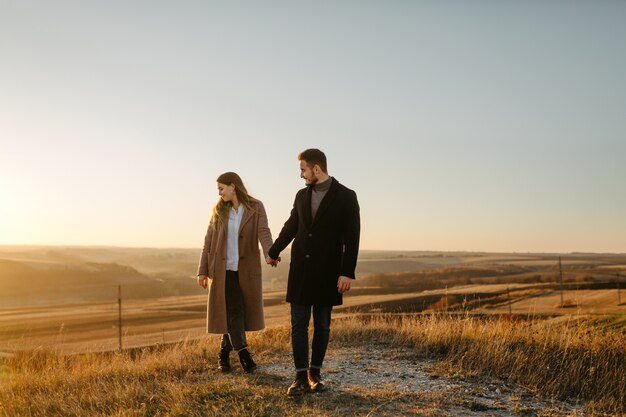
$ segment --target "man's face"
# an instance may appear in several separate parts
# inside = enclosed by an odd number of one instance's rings
[[[308,166],[306,161],[302,160],[300,162],[301,179],[302,177],[305,181],[306,185],[311,185],[309,186],[315,185],[318,181],[318,179],[314,171],[314,169],[312,169]],[[316,165],[315,164],[314,168],[318,166]]]

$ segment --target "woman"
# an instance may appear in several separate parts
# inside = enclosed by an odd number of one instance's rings
[[[237,350],[243,370],[251,373],[257,368],[247,347],[245,331],[261,330],[265,327],[263,310],[261,261],[258,243],[260,242],[267,262],[276,267],[276,263],[266,255],[273,242],[263,203],[249,195],[239,175],[230,171],[218,176],[217,183],[220,198],[213,211],[206,235],[197,275],[199,285],[206,289],[210,280],[207,313],[207,332],[222,334],[221,348],[219,356],[218,369],[225,373],[231,370],[229,355],[232,350]]]

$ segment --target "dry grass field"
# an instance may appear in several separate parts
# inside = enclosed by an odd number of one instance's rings
[[[102,248],[40,248],[0,247],[0,352],[39,348],[54,348],[61,352],[74,353],[115,350],[118,346],[117,284],[123,287],[123,347],[131,348],[198,338],[204,334],[206,303],[206,294],[192,279],[197,251],[185,250]],[[563,256],[563,272],[566,288],[562,309],[557,282],[557,264],[553,255],[537,254],[499,254],[371,251],[362,253],[359,265],[359,279],[341,307],[335,309],[336,316],[376,312],[469,311],[479,314],[514,314],[531,316],[573,314],[626,314],[626,302],[618,303],[618,289],[609,281],[624,273],[625,255],[574,254]],[[270,283],[265,286],[266,321],[269,327],[286,324],[289,309],[284,303],[284,289],[271,290],[284,285],[280,269],[267,268],[263,271],[274,274],[263,278]],[[45,305],[22,304],[30,298],[19,299],[22,293],[35,294],[48,293]],[[170,282],[167,277],[180,270],[188,272]],[[29,278],[33,270],[40,283]],[[95,301],[89,301],[89,294],[97,294]],[[84,293],[87,299],[75,298]]]
[[[293,402],[283,396],[292,374],[288,340],[288,305],[283,302],[287,260],[264,276],[265,317],[268,329],[251,337],[258,360],[265,365],[257,375],[217,375],[213,365],[218,340],[205,334],[206,294],[192,279],[197,251],[110,248],[28,249],[0,247],[0,416],[29,415],[186,415],[443,415],[546,416],[619,415],[624,413],[626,310],[625,255],[572,254],[562,256],[563,306],[561,300],[557,257],[550,254],[500,254],[413,252],[363,252],[358,268],[359,280],[335,312],[327,375],[333,392]],[[118,354],[117,286],[122,284],[123,352]]]
[[[334,309],[335,317],[376,312],[455,312],[479,314],[512,314],[522,317],[541,317],[557,315],[573,315],[578,317],[588,315],[626,315],[626,303],[617,304],[617,290],[566,290],[564,300],[565,308],[560,308],[560,295],[558,291],[543,284],[482,284],[416,292],[383,294],[371,293],[365,289],[357,289],[345,299],[344,305]],[[103,304],[44,307],[0,310],[0,352],[12,352],[18,350],[44,348],[66,353],[82,353],[114,350],[118,348],[118,311],[116,303]],[[206,295],[141,300],[123,301],[123,348],[132,348],[199,338],[203,336],[206,319]],[[282,290],[265,293],[265,316],[267,326],[273,327],[287,324],[289,315],[288,305],[284,303]]]
[[[452,317],[445,314],[407,315],[378,315],[335,319],[325,375],[330,385],[330,392],[293,400],[284,396],[290,373],[289,351],[289,329],[284,325],[253,334],[250,340],[260,366],[258,373],[249,376],[237,370],[232,375],[220,375],[214,367],[218,340],[212,338],[131,350],[121,353],[97,353],[69,356],[42,350],[24,351],[2,361],[0,367],[0,416],[205,416],[209,415],[242,416],[329,416],[402,415],[447,416],[487,415],[496,416],[549,416],[620,415],[626,412],[626,340],[623,328],[595,332],[597,324],[584,319],[555,322],[547,320],[519,321],[472,317]]]
[[[511,311],[516,314],[562,314],[566,313],[579,314],[622,314],[626,315],[626,291],[622,291],[623,302],[618,302],[618,289],[580,290],[564,291],[563,304],[561,308],[561,297],[558,289],[543,291],[530,297],[516,294],[516,292],[512,292],[511,296],[512,300],[511,307]],[[508,312],[508,302],[504,302],[498,306],[489,309],[490,312],[499,313],[504,313]]]

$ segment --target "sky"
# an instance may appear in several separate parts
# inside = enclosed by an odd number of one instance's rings
[[[0,0],[0,244],[200,248],[212,208],[217,200],[216,178],[225,171],[239,172],[251,194],[264,202],[273,235],[277,236],[292,207],[295,193],[305,185],[299,177],[298,152],[315,147],[327,154],[329,174],[358,194],[361,211],[361,249],[518,252],[626,252],[626,2],[616,1],[261,1],[36,1]]]

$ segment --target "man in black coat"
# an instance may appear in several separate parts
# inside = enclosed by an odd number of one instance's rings
[[[293,240],[286,301],[291,304],[292,347],[297,377],[288,389],[288,395],[300,395],[307,391],[317,392],[325,389],[320,374],[329,339],[332,307],[342,304],[342,294],[349,290],[354,279],[358,253],[360,232],[360,215],[356,193],[341,184],[327,173],[327,162],[325,154],[317,149],[307,149],[299,155],[301,177],[305,180],[307,187],[297,192],[291,214],[269,252],[269,257],[276,263],[282,250]],[[311,360],[309,365],[308,327],[312,311],[314,320],[314,333],[311,350]]]

